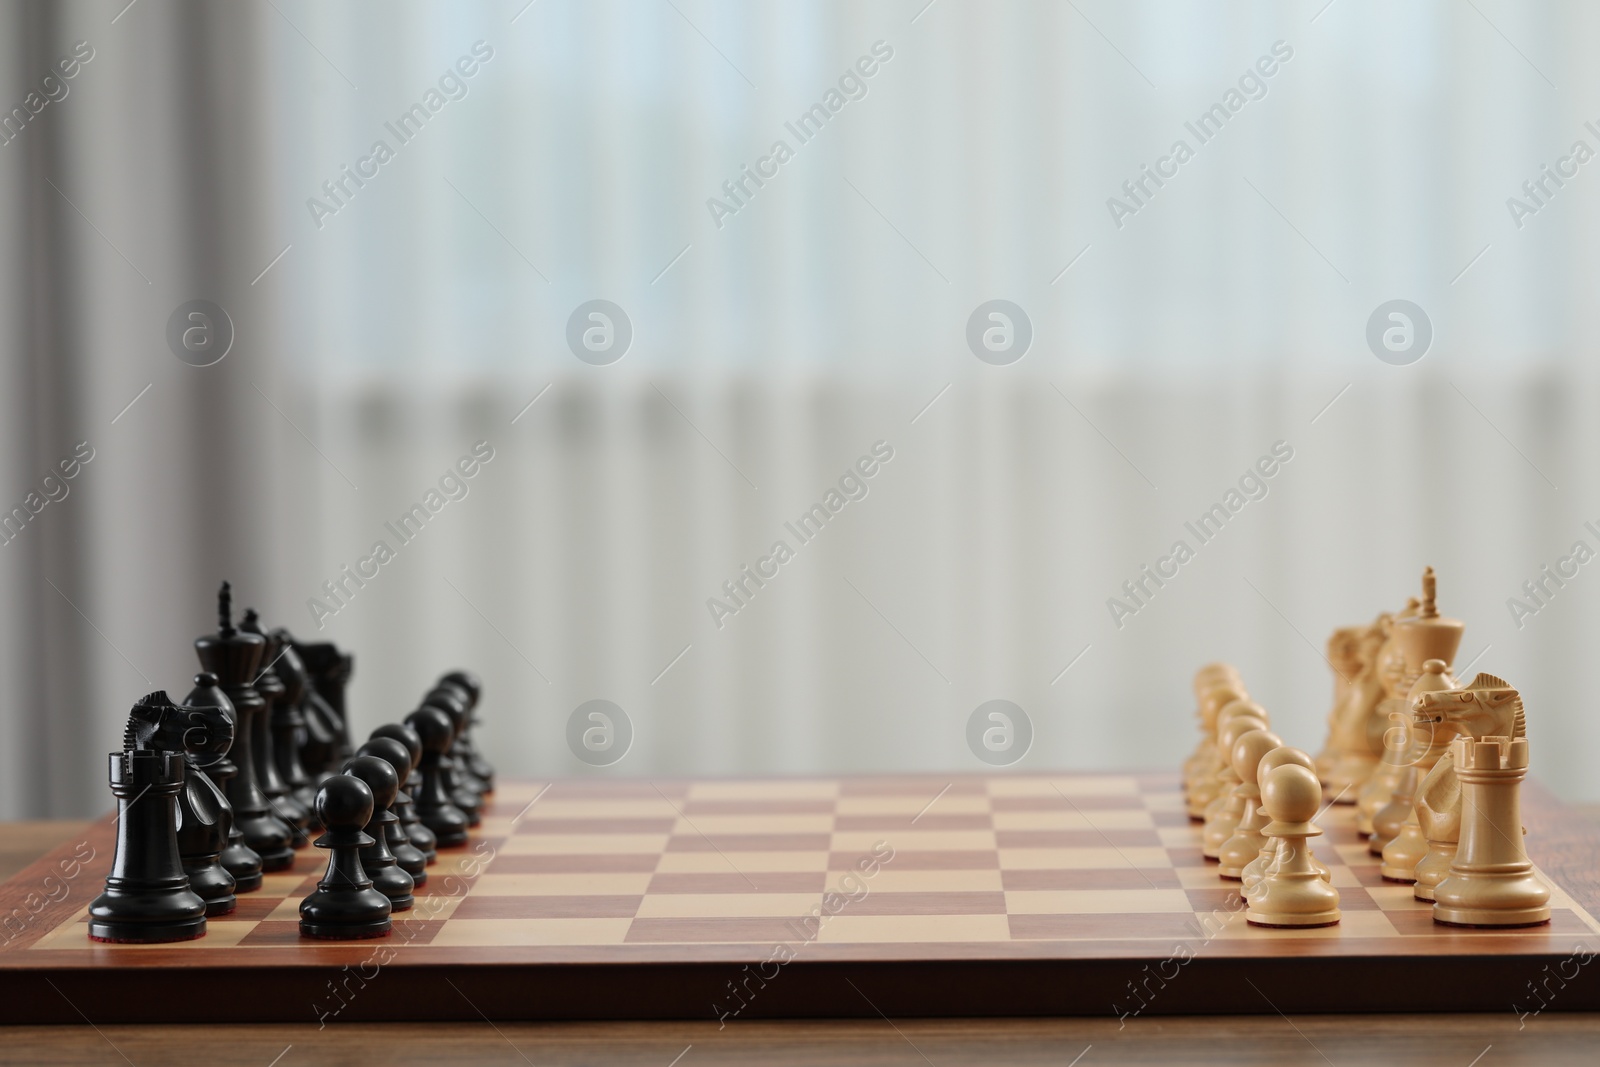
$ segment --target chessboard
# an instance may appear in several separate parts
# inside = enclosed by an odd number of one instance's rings
[[[1065,773],[1033,776],[649,781],[614,779],[500,783],[467,847],[442,851],[411,911],[398,913],[386,938],[333,943],[300,936],[296,908],[322,871],[324,853],[309,848],[194,941],[163,945],[98,944],[87,936],[86,905],[102,889],[115,836],[109,817],[0,886],[0,1022],[296,1021],[659,1018],[739,1020],[779,1016],[1117,1015],[1286,1012],[1572,1010],[1600,1009],[1600,981],[1584,966],[1600,947],[1600,830],[1531,783],[1523,791],[1528,853],[1553,891],[1551,922],[1528,928],[1477,929],[1437,925],[1408,886],[1384,882],[1346,806],[1324,810],[1315,846],[1340,892],[1340,924],[1301,930],[1249,926],[1236,891],[1201,854],[1198,825],[1187,819],[1175,775]]]

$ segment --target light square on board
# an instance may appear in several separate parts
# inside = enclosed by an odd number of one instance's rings
[[[767,917],[781,918],[807,916],[814,907],[821,907],[822,892],[810,893],[771,893],[651,894],[644,897],[636,913],[638,918],[664,918]]]
[[[984,814],[990,812],[990,797],[981,793],[964,794],[955,792],[934,790],[924,795],[842,795],[835,804],[838,815],[869,815],[902,816],[908,821],[922,814],[937,812],[953,814]]]
[[[1166,847],[1173,848],[1196,848],[1200,846],[1201,842],[1199,835],[1188,827],[1162,827],[1155,831],[1161,844]]]
[[[473,888],[473,894],[499,896],[600,894],[605,895],[641,895],[646,891],[652,875],[646,872],[568,872],[496,874],[492,870],[478,878]]]
[[[996,811],[993,816],[993,827],[998,830],[1154,830],[1156,826],[1149,812],[1141,809],[1125,809],[1078,811],[1066,809],[1039,811]]]
[[[830,833],[834,827],[834,814],[761,814],[698,815],[691,818],[678,817],[671,829],[675,835],[703,834],[715,837],[720,834],[823,833]]]
[[[1110,890],[1151,889],[1182,889],[1179,879],[1182,869],[1168,868],[1124,868],[1120,869],[1008,869],[1000,872],[1004,889],[1008,891],[1105,889]]]
[[[992,850],[997,847],[994,830],[926,830],[908,828],[903,830],[883,831],[835,831],[831,836],[831,849],[835,851],[867,852],[880,842],[885,842],[896,850],[930,851]]]
[[[828,833],[748,833],[744,834],[726,833],[681,833],[670,836],[665,848],[668,853],[693,852],[735,853],[790,850],[801,851],[827,850],[830,838]]]
[[[1005,914],[1006,908],[1004,892],[988,891],[927,891],[907,892],[869,891],[865,895],[841,893],[839,904],[842,911],[858,916],[946,915]]]
[[[828,869],[829,853],[824,849],[810,850],[739,851],[736,855],[709,850],[693,852],[669,852],[661,855],[654,869],[658,873],[715,873],[732,871],[753,872],[822,872]]]
[[[551,835],[636,834],[670,833],[678,820],[677,816],[669,812],[652,815],[595,817],[591,816],[568,816],[523,821],[515,831],[521,834]]]
[[[1165,847],[1136,846],[1123,848],[1102,847],[1052,848],[1020,848],[999,850],[1000,865],[1003,870],[1044,869],[1060,869],[1064,870],[1101,868],[1122,869],[1146,867],[1151,868],[1169,868],[1174,865]]]
[[[740,868],[717,872],[675,873],[657,872],[653,875],[647,893],[654,894],[820,893],[824,891],[825,871],[798,872],[788,871],[762,872]]]
[[[911,829],[922,831],[949,830],[988,830],[993,828],[992,818],[988,812],[958,813],[933,810],[909,817],[902,814],[893,815],[857,814],[836,816],[833,829],[842,832],[858,831],[890,835]]]
[[[555,834],[527,833],[526,823],[517,834],[501,845],[499,851],[514,855],[545,854],[622,854],[659,853],[667,846],[670,835],[665,833],[653,834]]]

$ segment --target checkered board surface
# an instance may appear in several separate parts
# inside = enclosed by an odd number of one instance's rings
[[[1548,926],[1505,931],[1438,926],[1408,887],[1385,882],[1354,827],[1351,807],[1332,807],[1318,821],[1327,833],[1313,842],[1341,895],[1342,923],[1306,930],[1263,929],[1244,922],[1235,889],[1201,856],[1198,826],[1188,819],[1171,776],[1061,774],[1052,776],[659,782],[613,780],[502,784],[467,848],[442,852],[412,910],[396,914],[391,943],[401,964],[451,958],[496,963],[754,960],[786,944],[800,960],[1160,958],[1179,942],[1206,956],[1566,954],[1577,942],[1600,948],[1600,923],[1553,882],[1554,917]],[[59,964],[122,963],[138,953],[179,951],[214,961],[289,964],[315,944],[324,963],[329,942],[308,942],[297,933],[298,904],[315,885],[326,855],[306,848],[290,871],[267,875],[262,891],[241,895],[236,913],[212,919],[204,939],[167,946],[103,945],[87,938],[85,911],[98,883],[74,891],[76,907],[38,937],[3,954]],[[377,941],[338,945],[356,960]],[[110,856],[102,855],[83,880],[97,883]]]

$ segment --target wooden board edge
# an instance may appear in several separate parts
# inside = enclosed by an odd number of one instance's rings
[[[1288,959],[1198,959],[1166,982],[1128,961],[950,961],[940,964],[795,962],[764,981],[727,964],[565,965],[522,968],[423,965],[379,973],[368,982],[346,976],[342,995],[333,991],[339,972],[298,968],[168,969],[132,986],[93,968],[63,969],[44,976],[22,972],[0,973],[0,1023],[179,1023],[196,1021],[195,1006],[203,1004],[207,1023],[448,1021],[717,1020],[724,1022],[792,1018],[1035,1017],[1059,1016],[1132,1018],[1149,1015],[1366,1013],[1600,1011],[1600,969],[1584,970],[1539,1001],[1527,992],[1551,966],[1547,956],[1393,960],[1382,957],[1350,957],[1316,961]]]

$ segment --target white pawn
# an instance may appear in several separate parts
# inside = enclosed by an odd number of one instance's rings
[[[1236,731],[1231,738],[1226,734],[1234,718],[1250,718],[1258,721],[1254,728],[1269,729],[1269,716],[1263,707],[1244,698],[1224,706],[1217,714],[1217,730],[1212,749],[1214,765],[1201,781],[1196,782],[1189,791],[1190,813],[1208,823],[1214,819],[1218,811],[1225,806],[1237,779],[1232,773],[1230,760],[1232,744],[1241,730]]]
[[[1262,781],[1263,806],[1272,820],[1261,830],[1265,836],[1279,841],[1278,861],[1248,894],[1247,922],[1255,925],[1285,927],[1325,926],[1340,922],[1339,892],[1323,880],[1306,841],[1322,832],[1310,821],[1321,804],[1321,786],[1314,771],[1292,763],[1274,768]]]
[[[1230,838],[1245,812],[1245,799],[1232,791],[1241,782],[1233,769],[1231,753],[1239,737],[1252,730],[1266,731],[1269,727],[1264,719],[1251,714],[1239,714],[1230,718],[1219,734],[1218,752],[1227,758],[1215,779],[1220,794],[1207,809],[1201,837],[1203,855],[1209,859],[1218,859],[1222,845]]]
[[[1218,853],[1219,873],[1223,878],[1240,880],[1244,867],[1257,858],[1268,841],[1260,832],[1266,822],[1261,809],[1258,770],[1262,758],[1269,752],[1282,746],[1282,739],[1272,732],[1252,730],[1239,735],[1232,752],[1232,768],[1241,781],[1232,792],[1242,800],[1243,811],[1232,835],[1223,843]]]
[[[1277,767],[1289,764],[1299,765],[1314,771],[1315,767],[1313,758],[1302,750],[1289,746],[1284,746],[1275,749],[1263,756],[1258,766],[1257,777],[1258,790],[1261,782]],[[1276,864],[1280,843],[1277,839],[1264,838],[1265,842],[1258,856],[1247,865],[1241,873],[1242,893],[1247,896],[1250,889],[1260,882],[1266,873]],[[1313,856],[1313,863],[1318,869],[1324,881],[1331,880],[1331,871]],[[1259,808],[1263,826],[1266,821],[1264,808]]]

